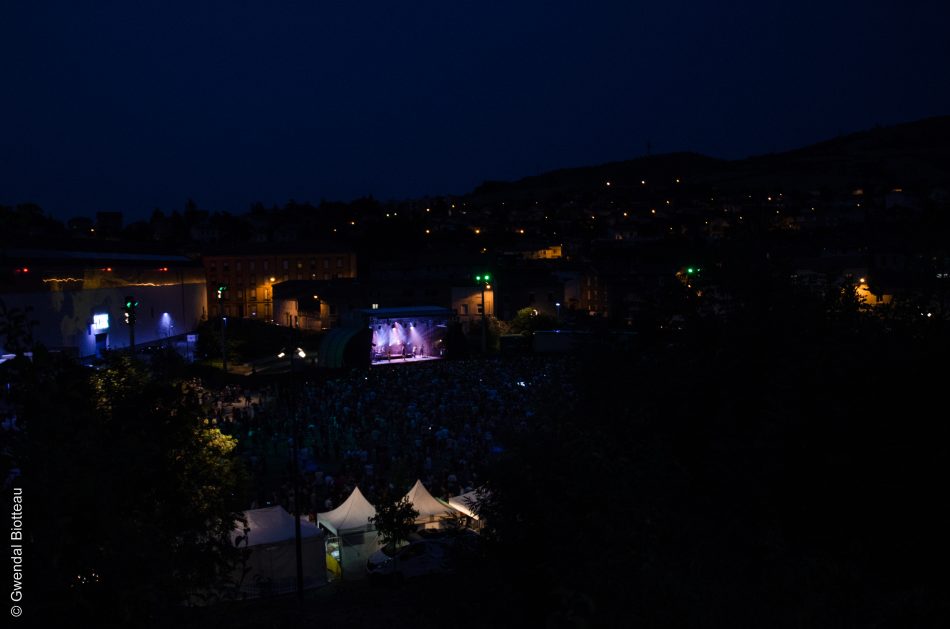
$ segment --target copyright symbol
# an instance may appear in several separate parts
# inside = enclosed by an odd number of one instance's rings
[[[16,617],[17,617],[21,616],[22,612],[21,606],[13,605],[10,610],[11,616]]]

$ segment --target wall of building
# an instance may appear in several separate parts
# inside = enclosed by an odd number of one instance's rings
[[[293,280],[327,280],[341,278],[355,278],[357,273],[356,254],[342,252],[337,253],[307,253],[280,255],[269,254],[223,255],[204,256],[203,261],[207,282],[207,299],[210,317],[224,316],[258,318],[283,323],[283,314],[274,308],[273,284]],[[220,303],[217,297],[217,287],[223,284],[228,287]]]
[[[74,352],[83,357],[92,356],[102,349],[117,349],[129,347],[129,327],[124,322],[124,305],[126,295],[133,295],[139,302],[135,331],[136,345],[152,343],[174,336],[194,331],[202,318],[207,316],[207,298],[204,283],[170,284],[162,286],[146,286],[8,293],[0,296],[8,308],[32,309],[27,318],[37,323],[33,328],[34,339],[51,349],[63,349]],[[107,321],[107,326],[100,326]]]
[[[482,291],[477,287],[453,287],[452,292],[452,302],[451,309],[457,314],[458,320],[462,325],[464,329],[468,329],[471,322],[481,320],[481,315]],[[495,315],[494,290],[485,290],[484,294],[485,304],[485,314],[490,317]]]

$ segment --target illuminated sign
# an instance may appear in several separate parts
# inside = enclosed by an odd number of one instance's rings
[[[97,332],[107,330],[109,329],[109,314],[94,314],[93,316],[92,331]]]

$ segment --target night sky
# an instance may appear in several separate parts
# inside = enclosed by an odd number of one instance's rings
[[[948,9],[937,2],[688,1],[638,2],[472,2],[456,0],[397,2],[156,1],[34,2],[7,0],[0,12],[0,205],[34,201],[59,218],[121,209],[129,219],[147,217],[153,208],[182,209],[190,197],[203,209],[242,212],[253,202],[347,200],[370,193],[380,200],[466,192],[486,179],[513,179],[556,168],[587,165],[642,156],[649,140],[654,153],[689,150],[730,158],[791,148],[852,131],[950,113]]]

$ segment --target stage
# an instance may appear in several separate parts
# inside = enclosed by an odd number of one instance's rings
[[[445,352],[444,341],[447,327],[448,313],[446,309],[430,307],[418,308],[394,308],[365,311],[367,318],[367,324],[372,333],[370,352],[370,365],[397,364],[407,364],[441,359]]]
[[[373,360],[371,364],[373,366],[400,364],[418,363],[441,360],[441,357],[433,356],[425,356],[409,357],[395,356],[391,358],[379,357]]]

